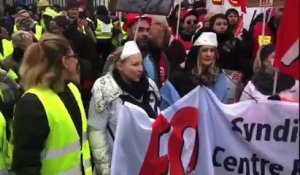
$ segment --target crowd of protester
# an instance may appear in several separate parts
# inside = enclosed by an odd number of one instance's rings
[[[113,145],[119,113],[124,102],[130,102],[142,108],[150,118],[156,118],[160,111],[168,107],[199,85],[210,88],[222,103],[229,103],[228,96],[229,87],[228,82],[233,81],[224,70],[238,71],[243,78],[236,88],[240,90],[236,101],[253,100],[257,102],[272,99],[278,99],[299,102],[299,82],[292,77],[279,72],[275,94],[273,92],[274,77],[277,70],[272,65],[276,48],[276,35],[283,9],[277,8],[267,11],[265,22],[262,13],[253,18],[248,29],[238,30],[240,14],[236,9],[228,9],[225,14],[210,12],[203,0],[197,1],[192,4],[183,3],[174,7],[168,16],[129,13],[111,12],[104,6],[91,8],[74,0],[69,0],[63,8],[56,5],[52,5],[46,0],[41,0],[36,4],[17,6],[5,6],[5,12],[0,22],[0,110],[3,115],[0,116],[1,135],[0,156],[0,173],[14,173],[18,175],[61,174],[80,174],[91,175],[93,170],[97,175],[109,175],[110,171]],[[264,22],[268,43],[262,43],[260,39]],[[180,26],[177,32],[177,22]]]

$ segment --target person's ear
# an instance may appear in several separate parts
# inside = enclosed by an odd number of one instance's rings
[[[122,66],[123,67],[121,62],[119,61],[117,62],[116,63],[116,67],[118,70],[122,70]]]
[[[129,29],[128,30],[127,35],[130,39],[132,36],[132,28],[131,28]]]
[[[63,56],[61,60],[62,64],[62,65],[64,68],[68,68],[68,63],[67,59],[69,59],[65,56]]]

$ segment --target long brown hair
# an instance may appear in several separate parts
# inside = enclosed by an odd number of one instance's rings
[[[66,55],[70,52],[71,48],[69,42],[64,38],[60,36],[47,33],[43,35],[39,42],[40,43],[35,43],[30,46],[26,51],[19,71],[20,72],[21,80],[20,82],[24,89],[27,90],[33,87],[38,86],[49,88],[57,92],[61,92],[64,90],[65,82],[63,75],[63,71],[64,69],[62,63],[62,57]]]

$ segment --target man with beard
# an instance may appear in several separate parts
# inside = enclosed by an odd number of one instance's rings
[[[160,68],[156,70],[159,76],[159,80],[157,83],[158,87],[161,87],[163,83],[167,80],[172,71],[179,68],[180,64],[184,62],[186,55],[185,49],[183,45],[180,41],[176,39],[172,36],[165,16],[157,15],[151,15],[152,21],[149,32],[149,37],[151,52],[153,56],[154,54],[156,66],[158,68]]]
[[[149,30],[151,22],[151,18],[146,16],[140,16],[137,14],[133,13],[129,13],[127,16],[127,20],[124,26],[124,28],[128,35],[127,40],[134,40],[135,34],[136,33],[136,41],[137,44],[142,53],[144,59],[147,56],[148,52],[148,40]],[[138,20],[140,17],[140,22],[138,27],[137,34],[136,31],[136,29],[138,24]]]
[[[133,13],[129,13],[127,16],[127,20],[124,26],[124,28],[127,33],[127,40],[134,40],[136,34],[136,42],[142,54],[143,60],[144,69],[148,77],[152,79],[158,86],[159,80],[159,75],[156,70],[160,70],[155,61],[155,54],[149,50],[149,32],[152,19],[150,17],[146,16],[142,16],[138,14]],[[140,17],[140,21],[138,25],[138,23]]]
[[[31,18],[31,15],[29,11],[23,9],[18,12],[16,17],[15,19],[14,32],[16,32],[20,30],[25,31],[31,33],[34,38],[35,41],[39,40],[43,33],[43,28],[35,21]]]

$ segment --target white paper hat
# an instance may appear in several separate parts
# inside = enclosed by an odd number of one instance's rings
[[[136,54],[141,53],[135,41],[130,41],[126,42],[124,46],[121,54],[120,59],[123,60],[131,56]]]
[[[194,44],[194,46],[201,46],[205,45],[218,47],[216,46],[218,46],[217,37],[215,33],[211,32],[203,32],[197,39]]]

